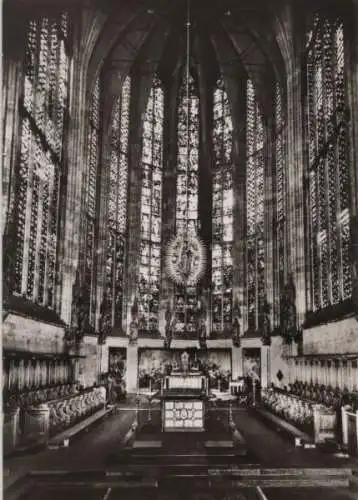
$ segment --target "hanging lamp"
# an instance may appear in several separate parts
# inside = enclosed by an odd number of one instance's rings
[[[190,5],[190,0],[188,0],[187,9],[186,34],[186,114],[186,130],[187,134],[186,157],[186,181],[187,186],[186,197],[186,218],[184,228],[172,237],[168,245],[166,253],[166,268],[168,276],[178,285],[187,286],[195,286],[198,282],[204,273],[206,265],[206,250],[204,245],[198,236],[195,229],[189,231],[189,221],[188,217],[189,211],[188,175],[190,160],[190,93],[189,88],[190,66],[190,30],[191,26]]]

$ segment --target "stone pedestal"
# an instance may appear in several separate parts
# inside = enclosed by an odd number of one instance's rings
[[[5,456],[12,452],[16,449],[18,443],[19,429],[19,407],[11,409],[5,412],[3,418],[4,418],[3,425],[3,452]]]
[[[47,404],[43,404],[33,407],[29,407],[26,411],[24,421],[24,427],[23,431],[24,441],[24,445],[29,446],[35,446],[46,445],[48,441],[49,437],[49,408]]]

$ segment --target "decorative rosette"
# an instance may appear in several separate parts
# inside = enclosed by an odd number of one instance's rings
[[[179,233],[169,242],[166,254],[166,269],[169,276],[173,281],[179,285],[193,286],[196,285],[204,273],[206,264],[206,253],[205,246],[197,236]]]

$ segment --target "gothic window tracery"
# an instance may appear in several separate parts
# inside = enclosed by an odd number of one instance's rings
[[[81,271],[82,289],[86,291],[87,302],[81,305],[82,314],[86,316],[90,328],[94,328],[95,324],[95,272],[96,248],[97,197],[99,163],[100,155],[101,108],[101,80],[98,76],[91,93],[89,110],[87,134],[87,148],[88,152],[87,161],[87,171],[85,176],[84,209],[85,213],[84,222],[84,235],[85,239],[83,261],[79,262],[84,266]]]
[[[109,173],[108,206],[107,219],[107,239],[105,257],[105,280],[104,301],[105,309],[104,313],[108,315],[108,321],[111,326],[120,325],[122,320],[123,286],[126,239],[127,219],[128,177],[128,156],[129,120],[131,89],[131,79],[128,75],[123,82],[121,94],[115,102],[112,116]]]
[[[225,90],[223,80],[219,78],[213,93],[213,130],[212,134],[214,155],[213,190],[212,199],[212,309],[212,332],[230,330],[232,326],[232,290],[233,268],[232,252],[233,240],[233,183],[232,160],[232,120],[228,96]]]
[[[143,172],[141,198],[141,224],[140,235],[141,239],[138,292],[138,309],[139,329],[158,331],[158,320],[160,291],[161,259],[162,205],[163,159],[163,131],[164,109],[164,92],[161,81],[155,76],[150,92],[146,108],[143,126],[142,159]]]
[[[246,146],[247,150],[246,167],[246,187],[247,209],[246,217],[247,235],[247,294],[248,328],[254,331],[259,327],[259,323],[265,304],[265,250],[264,227],[264,170],[265,166],[264,147],[264,135],[263,122],[252,81],[248,80],[247,85],[247,135]]]
[[[341,18],[332,19],[321,14],[316,14],[313,27],[308,37],[306,69],[307,81],[307,133],[309,145],[308,152],[309,244],[310,253],[312,310],[319,310],[349,298],[352,290],[351,265],[349,253],[350,239],[349,187],[348,126],[345,99],[344,28]]]
[[[287,261],[286,256],[286,170],[284,136],[284,119],[282,103],[282,90],[279,82],[277,82],[275,88],[275,99],[274,103],[275,123],[275,154],[276,208],[275,241],[276,247],[276,272],[275,287],[276,291],[275,295],[274,322],[276,326],[280,323],[280,313],[282,296],[284,291]]]
[[[187,74],[183,78],[182,83],[179,89],[177,119],[177,174],[176,197],[176,228],[177,234],[186,231],[190,234],[197,234],[198,228],[198,195],[199,173],[199,135],[200,131],[199,98],[197,85],[193,77],[189,72],[187,83]],[[197,318],[198,299],[196,286],[182,286],[176,285],[175,293],[176,331],[180,333],[187,332],[196,332]]]
[[[15,240],[15,263],[13,288],[15,293],[20,294],[32,301],[52,309],[55,307],[55,295],[61,183],[65,175],[62,150],[67,121],[70,53],[69,44],[69,21],[67,13],[54,17],[46,17],[29,23],[25,51],[23,98],[20,108],[21,114],[20,155],[16,181],[17,199]]]

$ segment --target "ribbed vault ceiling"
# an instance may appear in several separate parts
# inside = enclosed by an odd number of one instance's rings
[[[269,82],[273,81],[275,75],[282,75],[284,71],[283,59],[276,41],[275,20],[279,7],[278,3],[253,0],[234,1],[230,0],[191,0],[191,37],[190,64],[194,73],[201,71],[209,82],[215,79],[219,74],[239,74],[245,71],[254,82],[263,103],[267,100],[265,94],[270,92]],[[131,71],[136,71],[143,74],[157,72],[164,82],[169,81],[176,75],[185,62],[186,52],[186,30],[187,0],[131,0],[127,2],[110,0],[100,6],[108,16],[97,42],[93,55],[98,61],[102,60],[107,71],[113,74],[114,81],[112,88],[116,86],[118,75],[124,75]]]
[[[157,72],[162,79],[169,82],[177,75],[185,60],[185,37],[187,6],[187,0],[93,0],[94,4],[89,0],[6,0],[6,4],[11,5],[19,12],[27,12],[29,16],[46,14],[48,10],[68,8],[74,13],[75,18],[81,19],[81,10],[98,10],[97,16],[101,16],[101,30],[97,33],[94,48],[90,58],[90,77],[92,81],[99,68],[103,68],[110,88],[114,95],[120,91],[120,83],[125,75],[133,71],[144,75]],[[282,55],[277,42],[277,25],[284,25],[279,19],[283,9],[282,0],[191,0],[191,55],[190,62],[193,72],[201,73],[207,82],[213,81],[219,74],[237,76],[245,72],[255,83],[258,98],[261,102],[264,113],[266,104],[272,101],[272,83],[275,77],[285,81],[285,68]]]

